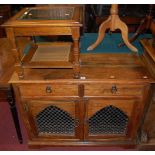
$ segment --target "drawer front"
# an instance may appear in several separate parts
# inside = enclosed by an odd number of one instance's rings
[[[45,96],[78,96],[78,86],[76,85],[71,85],[55,84],[29,84],[27,85],[23,85],[19,86],[19,89],[22,96],[40,96],[38,97]]]
[[[137,96],[142,95],[144,87],[143,85],[130,85],[114,84],[88,84],[86,85],[85,86],[85,96],[110,96],[108,95],[116,96],[114,95],[122,96],[126,95],[129,96],[127,95],[131,96],[129,95]]]

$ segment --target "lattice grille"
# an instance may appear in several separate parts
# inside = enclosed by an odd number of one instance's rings
[[[128,120],[128,116],[123,112],[119,109],[111,105],[102,109],[93,115],[89,120],[89,134],[121,134],[125,134],[127,129]]]
[[[75,125],[75,121],[70,115],[70,114],[57,107],[53,106],[49,106],[42,111],[36,116],[36,121],[39,134],[40,133],[46,134],[44,133],[53,134],[74,134]]]

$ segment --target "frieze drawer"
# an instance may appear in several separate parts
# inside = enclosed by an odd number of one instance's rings
[[[143,94],[144,86],[145,85],[130,85],[114,84],[86,84],[85,87],[85,96],[109,96],[114,95],[112,96],[116,95],[121,96],[127,96],[125,95],[129,96],[131,95],[132,96],[141,96]]]
[[[39,97],[44,96],[78,96],[78,86],[76,85],[72,85],[56,84],[27,84],[19,86],[19,89],[22,96],[41,96]]]

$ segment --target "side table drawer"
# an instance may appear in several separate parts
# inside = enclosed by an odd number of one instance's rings
[[[115,95],[121,96],[128,95],[126,96],[130,95],[128,96],[132,95],[135,96],[139,95],[141,96],[143,92],[144,86],[142,85],[130,85],[114,84],[88,84],[86,85],[85,86],[85,96],[108,96]]]
[[[72,85],[56,84],[24,84],[19,86],[20,92],[22,96],[41,96],[39,97],[44,96],[78,96],[78,86],[76,85]]]

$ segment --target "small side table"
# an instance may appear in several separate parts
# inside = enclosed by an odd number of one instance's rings
[[[80,35],[80,27],[82,27],[82,8],[77,6],[78,7],[67,7],[39,7],[25,8],[23,9],[13,17],[1,26],[4,26],[6,31],[7,37],[12,43],[12,52],[16,58],[16,64],[17,62],[16,70],[20,79],[24,79],[24,69],[43,68],[72,68],[74,73],[74,78],[80,78],[80,63],[79,59],[80,55],[79,43]],[[36,36],[56,36],[71,36],[72,40],[70,48],[65,45],[62,46],[70,52],[66,54],[68,59],[63,59],[59,60],[55,58],[53,61],[46,60],[48,54],[43,54],[47,56],[44,60],[33,60],[34,55],[39,48],[38,46],[30,48],[29,52],[24,55],[20,55],[17,42],[17,37],[22,37],[27,36],[31,37]],[[59,53],[58,58],[63,57],[64,52],[61,48],[62,53],[58,52]],[[57,52],[54,52],[58,49],[54,46],[50,45],[52,49],[54,49],[53,53],[57,54]],[[35,39],[34,42],[35,44]]]

